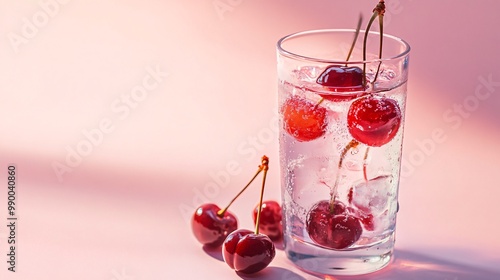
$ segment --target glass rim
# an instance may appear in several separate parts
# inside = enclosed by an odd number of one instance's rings
[[[277,47],[279,54],[283,55],[287,57],[295,59],[311,61],[320,63],[337,64],[360,64],[378,62],[388,61],[402,58],[408,55],[411,49],[410,45],[404,40],[398,37],[385,33],[383,34],[384,38],[388,38],[400,43],[405,47],[404,51],[395,56],[390,57],[386,58],[354,61],[336,60],[316,58],[303,55],[297,54],[293,52],[289,51],[282,47],[283,43],[288,40],[307,35],[323,33],[353,33],[357,30],[353,29],[315,29],[311,30],[307,30],[298,32],[295,32],[285,36],[278,40]],[[381,33],[374,31],[369,31],[368,34],[378,35]],[[359,32],[364,34],[367,30],[360,30]]]

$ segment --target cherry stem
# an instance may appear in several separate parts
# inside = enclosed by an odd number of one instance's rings
[[[263,170],[263,178],[261,190],[260,197],[259,205],[256,220],[255,236],[259,234],[259,232],[260,218],[261,214],[263,199],[264,192],[266,179],[268,168],[269,160],[267,156],[263,156],[262,159],[262,164],[259,166],[260,170]]]
[[[363,82],[363,86],[366,86],[366,48],[369,31],[373,22],[378,15],[378,13],[376,12],[374,12],[370,19],[368,23],[367,29],[365,31],[363,42]]]
[[[368,35],[375,18],[379,17],[380,29],[380,40],[379,55],[379,59],[381,59],[382,53],[383,30],[383,16],[385,12],[385,4],[384,0],[380,0],[376,7],[374,8],[373,13],[368,23],[368,25],[365,31],[363,43],[363,62],[364,60],[363,67],[363,85],[366,86],[366,48]],[[374,83],[378,75],[378,74],[380,67],[381,62],[380,61],[373,83]]]
[[[362,23],[363,17],[361,13],[359,16],[359,17],[356,29],[354,36],[353,41],[352,43],[346,59],[346,62],[349,61],[350,57],[351,56],[356,42],[359,34]],[[348,66],[347,62],[346,64],[346,68]]]
[[[379,74],[380,68],[382,63],[381,58],[382,60],[383,39],[383,20],[384,14],[382,13],[383,14],[379,14],[379,24],[380,34],[379,53],[379,59],[380,59],[375,76],[373,82],[374,84]]]
[[[340,173],[344,159],[347,153],[351,148],[356,148],[359,144],[359,142],[353,139],[345,146],[341,153],[340,158],[338,165],[338,171],[336,175],[336,179],[333,187],[331,191],[330,208],[330,213],[334,213],[334,207],[335,199],[337,195],[338,184],[339,184]]]
[[[369,148],[371,147],[367,146],[364,157],[363,162],[363,174],[365,182],[369,181],[368,180],[367,173],[367,161],[369,150]]]
[[[314,109],[316,109],[324,100],[324,99],[322,96],[321,98],[315,105]]]
[[[264,168],[263,168],[261,164],[258,168],[257,172],[255,174],[245,187],[233,198],[225,208],[221,209],[217,212],[217,214],[219,217],[223,217],[225,213],[236,199],[242,194],[255,179]]]
[[[374,84],[378,77],[380,71],[383,47],[383,20],[385,12],[385,5],[384,0],[380,0],[376,7],[374,8],[372,17],[370,19],[367,28],[364,35],[363,48],[363,83],[365,87],[366,85],[366,47],[368,35],[372,24],[376,17],[378,17],[379,23],[379,32],[380,36],[379,47],[379,62],[372,84]],[[367,147],[364,157],[363,162],[363,174],[365,182],[368,182],[367,171],[367,160],[369,151],[369,147]]]

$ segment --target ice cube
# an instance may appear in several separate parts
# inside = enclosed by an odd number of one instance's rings
[[[291,227],[289,232],[290,232],[294,235],[299,237],[303,237],[305,235],[304,233],[305,225],[302,219],[295,215],[290,217],[290,222],[288,223],[290,226]]]
[[[305,66],[293,71],[295,74],[298,81],[307,82],[315,82],[319,73],[321,73],[319,68],[318,67],[310,66]]]
[[[351,159],[347,159],[343,164],[343,165],[347,170],[352,171],[361,171],[363,167],[363,163],[359,161]]]
[[[287,195],[289,195],[294,204],[293,207],[297,210],[296,213],[299,217],[305,218],[308,209],[319,200],[330,198],[332,185],[335,180],[337,170],[336,165],[338,165],[338,156],[322,156],[320,157],[303,157],[303,159],[299,161],[292,161],[288,167],[286,179],[287,185]],[[298,211],[299,209],[304,211]]]
[[[367,213],[371,213],[372,215],[377,216],[381,214],[388,208],[389,199],[391,196],[391,183],[394,178],[390,175],[382,175],[367,181],[363,181],[359,183],[353,187],[352,198],[352,204],[361,210]]]
[[[381,81],[389,81],[396,77],[396,72],[392,69],[387,68],[385,69],[381,69],[381,71],[379,73],[378,80]]]

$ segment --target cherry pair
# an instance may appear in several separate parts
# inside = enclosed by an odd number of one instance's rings
[[[275,248],[272,240],[276,240],[282,237],[281,214],[281,208],[277,202],[273,201],[267,201],[263,202],[263,194],[269,161],[268,157],[263,156],[261,165],[259,165],[257,172],[247,185],[238,193],[224,209],[220,209],[217,205],[210,203],[202,205],[195,211],[191,223],[193,232],[198,241],[205,246],[216,247],[223,245],[222,249],[224,260],[231,268],[239,272],[246,273],[254,273],[266,268],[273,259],[275,255]],[[238,224],[235,215],[229,212],[228,209],[233,202],[241,195],[262,170],[264,174],[261,191],[260,202],[254,210],[253,215],[254,223],[256,227],[254,232],[246,229],[238,229]]]
[[[393,139],[397,133],[399,129],[401,121],[401,112],[399,106],[395,100],[386,97],[373,94],[366,94],[353,101],[349,108],[347,115],[347,119],[348,129],[352,137],[358,141],[369,146],[379,147],[387,143]],[[322,100],[316,104],[311,101],[299,96],[294,96],[286,100],[282,108],[285,130],[298,141],[310,141],[321,137],[326,133],[328,125],[327,108],[319,106],[323,99],[339,98],[357,98],[350,96],[333,95],[331,96],[324,95]],[[330,72],[338,70],[337,75],[343,71],[344,66],[330,66]],[[353,85],[349,89],[360,85],[352,84],[345,85]],[[353,82],[353,79],[342,80],[345,81]]]

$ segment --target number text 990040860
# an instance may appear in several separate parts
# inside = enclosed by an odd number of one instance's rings
[[[16,272],[16,230],[17,226],[16,203],[16,166],[10,165],[7,170],[8,175],[7,192],[7,212],[8,210],[7,221],[8,234],[7,241],[8,245],[7,250],[8,251],[7,256],[8,270],[12,272]]]

